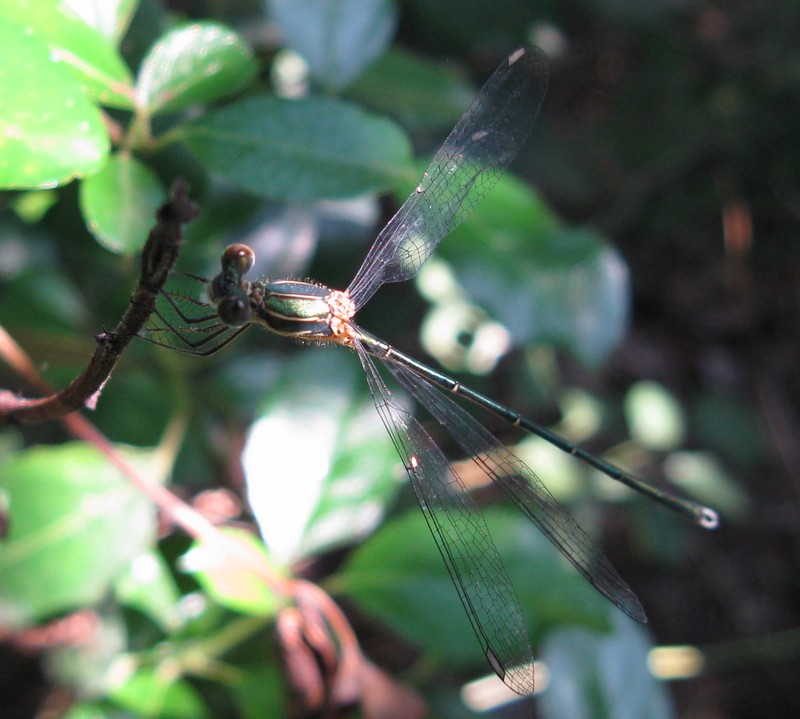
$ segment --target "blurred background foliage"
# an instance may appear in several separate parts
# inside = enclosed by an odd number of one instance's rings
[[[202,213],[188,228],[181,268],[213,275],[223,246],[241,240],[256,248],[258,274],[315,278],[345,288],[376,232],[414,185],[422,167],[501,58],[520,43],[538,44],[550,57],[550,88],[534,132],[511,171],[469,221],[446,240],[415,283],[385,287],[359,315],[362,326],[590,448],[720,509],[724,526],[708,534],[615,487],[538,442],[492,423],[598,540],[647,608],[648,628],[630,627],[556,558],[532,527],[501,504],[485,512],[523,604],[535,649],[552,674],[543,695],[496,711],[496,716],[796,716],[798,712],[798,443],[800,398],[798,297],[800,8],[783,2],[454,0],[113,1],[6,0],[0,8],[0,184],[0,321],[54,386],[64,386],[83,368],[101,328],[115,325],[137,280],[137,253],[172,180],[187,176]],[[200,360],[135,342],[113,375],[90,418],[136,467],[209,513],[231,503],[230,523],[261,532],[273,561],[329,590],[345,608],[367,655],[424,696],[431,716],[466,716],[458,688],[487,669],[373,408],[355,358],[342,351],[292,345],[254,329],[217,356]],[[261,588],[229,588],[199,563],[187,537],[167,525],[97,454],[55,423],[0,431],[0,502],[9,532],[0,550],[0,715],[92,717],[282,716],[294,711],[275,633],[276,599]],[[660,676],[692,675],[666,684],[644,670],[655,645],[693,645],[703,659],[691,669],[650,668]],[[0,363],[0,386],[25,394],[26,383]]]

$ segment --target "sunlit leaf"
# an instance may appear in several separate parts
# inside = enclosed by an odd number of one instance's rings
[[[506,176],[464,225],[455,232],[449,246],[444,243],[442,254],[452,259],[457,275],[474,298],[506,326],[516,340],[523,343],[546,342],[564,345],[586,364],[595,365],[603,361],[618,344],[628,327],[630,299],[630,287],[627,266],[617,251],[597,233],[589,229],[560,228],[549,210],[528,190],[520,190],[520,182]]]
[[[519,326],[527,317],[529,332],[514,335],[530,343],[538,341],[552,342],[568,347],[578,359],[590,366],[596,366],[606,360],[628,331],[630,311],[630,285],[628,267],[618,251],[589,230],[566,230],[553,236],[553,241],[560,244],[588,244],[586,258],[570,267],[541,267],[530,275],[525,286],[535,288],[523,306],[518,302],[503,307],[498,301],[491,303],[488,295],[481,298],[505,324]],[[514,324],[514,310],[522,310],[517,316]]]
[[[115,582],[115,592],[121,602],[142,612],[152,619],[167,633],[175,630],[181,623],[181,617],[178,611],[179,592],[169,567],[162,556],[152,551],[148,551],[133,560]]]
[[[451,262],[457,278],[472,298],[505,326],[517,342],[525,344],[543,342],[563,345],[589,366],[603,361],[618,344],[628,327],[630,299],[630,287],[627,266],[617,251],[593,230],[562,227],[557,217],[531,189],[511,175],[505,175],[461,226],[455,229],[436,252]]]
[[[253,193],[271,198],[300,200],[347,197],[383,189],[393,184],[410,166],[410,149],[408,140],[397,127],[387,120],[369,115],[356,107],[330,99],[314,97],[294,101],[271,97],[259,97],[228,105],[181,127],[175,134],[176,139],[182,139],[208,168],[223,175],[240,187]]]
[[[375,528],[396,492],[399,464],[394,450],[366,392],[359,393],[362,380],[359,363],[345,352],[310,348],[285,366],[273,379],[273,390],[264,397],[262,409],[249,434],[243,457],[249,500],[267,545],[282,562],[359,540]]]
[[[18,23],[26,34],[33,34],[49,48],[54,61],[58,61],[70,68],[87,94],[99,103],[114,107],[129,108],[133,106],[132,78],[128,68],[112,44],[103,35],[76,16],[62,0],[4,0],[0,5],[0,18]],[[17,70],[17,78],[25,78],[25,86],[42,84],[46,81],[28,72],[20,74],[21,68],[20,64],[12,64]]]
[[[28,35],[21,26],[11,22],[0,22],[0,139],[0,188],[35,188],[52,187],[96,171],[105,160],[109,149],[109,140],[98,110],[87,98],[71,70],[62,63],[53,60],[50,51],[37,34]]]
[[[158,719],[167,717],[171,719],[202,719],[210,714],[196,690],[186,681],[175,677],[171,672],[145,668],[138,671],[110,691],[111,698],[118,704],[138,717]]]
[[[130,154],[118,154],[111,157],[101,171],[88,178],[80,185],[80,206],[88,227],[102,245],[113,252],[132,253],[139,251],[147,239],[149,231],[153,225],[156,211],[164,199],[164,192],[158,179],[148,168]]]
[[[333,580],[332,589],[345,595],[412,641],[450,664],[479,666],[483,658],[477,641],[470,630],[469,622],[421,513],[409,512],[386,524],[357,550],[341,572]],[[604,628],[608,611],[607,603],[571,567],[566,564],[526,518],[508,511],[488,509],[484,512],[492,537],[516,589],[530,630],[536,632],[549,625],[580,623],[597,628]]]
[[[479,660],[479,645],[470,630],[469,623],[434,542],[420,513],[412,511],[385,524],[376,535],[359,547],[336,578],[335,591],[348,597],[360,606],[427,650],[460,665]]]
[[[24,623],[98,601],[108,591],[111,581],[152,542],[155,529],[155,514],[152,506],[106,459],[90,446],[76,443],[53,447],[41,447],[27,450],[3,465],[0,475],[0,488],[7,494],[10,520],[9,534],[0,547],[0,614],[5,623]]]
[[[553,212],[532,188],[511,174],[505,174],[459,228],[451,234],[452,242],[442,244],[443,256],[475,258],[485,252],[487,245],[507,255],[520,250],[523,257],[535,252],[550,264],[570,264],[582,256],[575,248],[554,246],[547,241],[549,234],[558,229],[560,222]],[[504,260],[504,256],[494,259],[482,256],[497,265]],[[523,269],[515,269],[516,273],[522,274]]]
[[[683,491],[698,501],[711,505],[720,512],[723,522],[743,521],[752,509],[752,503],[741,485],[726,469],[714,453],[701,451],[676,451],[670,453],[666,459],[664,469],[666,477]]]
[[[64,719],[107,719],[108,713],[101,702],[79,702],[71,706],[64,715]]]
[[[647,669],[647,654],[652,646],[644,630],[627,618],[615,615],[613,633],[597,634],[581,628],[567,628],[554,631],[545,642],[540,657],[547,663],[551,680],[547,690],[539,700],[543,715],[552,719],[568,716],[577,719],[598,719],[606,717],[647,717],[651,719],[670,719],[674,714],[663,684],[654,679]]]
[[[34,224],[41,220],[50,208],[57,203],[59,196],[56,190],[38,190],[20,193],[12,202],[11,206],[19,218],[28,223]]]
[[[345,87],[374,59],[386,48],[394,33],[396,15],[393,0],[270,0],[269,5],[273,19],[289,45],[304,57],[314,78],[326,88],[339,90]]]
[[[194,104],[207,103],[233,93],[250,82],[257,72],[257,66],[251,50],[239,35],[228,27],[215,23],[206,22],[192,24],[172,31],[159,39],[144,59],[136,83],[136,99],[151,115],[181,109]]]
[[[212,544],[206,541],[195,542],[181,560],[181,569],[191,573],[209,596],[222,605],[239,612],[261,616],[273,615],[277,606],[276,597],[262,577],[257,574],[249,563],[238,560],[238,556],[234,548],[240,544],[248,554],[261,555],[265,562],[270,562],[263,545],[256,537],[242,530],[227,528],[221,530],[231,544]]]
[[[679,404],[675,397],[660,384],[650,381],[643,381],[635,384],[628,391],[625,398],[625,410],[632,437],[647,448],[656,451],[668,451],[677,448],[684,439],[685,429],[685,421]]]
[[[103,36],[116,44],[122,38],[139,3],[139,0],[62,0],[64,6],[68,8],[88,25],[101,32]]]

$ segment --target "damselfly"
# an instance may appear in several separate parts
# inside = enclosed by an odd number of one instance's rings
[[[362,364],[375,405],[408,473],[416,497],[490,666],[510,688],[522,694],[533,691],[533,658],[518,599],[483,518],[453,466],[407,407],[392,395],[375,364],[375,358],[449,433],[457,445],[534,523],[591,584],[630,617],[643,623],[647,619],[637,597],[570,514],[558,504],[535,473],[450,397],[464,397],[508,422],[543,438],[608,475],[708,528],[718,524],[715,511],[665,492],[592,455],[488,397],[423,364],[359,327],[354,321],[355,314],[384,283],[404,281],[414,277],[441,240],[468,215],[493,186],[528,137],[547,87],[547,65],[542,52],[534,48],[521,48],[512,53],[493,74],[434,157],[415,190],[380,233],[348,288],[344,292],[299,280],[245,280],[254,263],[254,252],[244,244],[230,245],[222,255],[220,272],[210,282],[194,276],[206,286],[205,297],[163,293],[164,309],[157,311],[158,323],[145,334],[148,340],[193,354],[210,355],[255,323],[283,336],[321,343],[337,343],[355,351]]]

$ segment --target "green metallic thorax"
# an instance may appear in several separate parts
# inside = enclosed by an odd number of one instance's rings
[[[292,280],[282,280],[272,282],[254,283],[252,295],[261,296],[253,309],[256,321],[275,333],[307,340],[326,340],[331,339],[330,315],[331,309],[325,299],[332,293],[329,288],[307,282]]]

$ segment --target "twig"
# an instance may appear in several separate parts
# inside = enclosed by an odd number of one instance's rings
[[[104,435],[76,410],[93,405],[125,348],[144,326],[154,309],[156,301],[177,259],[182,243],[182,225],[197,216],[197,207],[187,198],[187,184],[178,181],[173,188],[171,198],[158,210],[156,223],[143,250],[141,275],[126,312],[114,331],[97,335],[98,346],[84,372],[62,391],[40,399],[26,399],[0,389],[0,423],[29,423],[60,419],[72,435],[92,445],[177,526],[205,544],[207,550],[223,554],[227,562],[258,576],[277,596],[292,600],[303,614],[324,616],[337,638],[337,645],[341,648],[342,662],[337,677],[338,691],[353,691],[350,685],[360,674],[365,661],[354,632],[342,611],[329,595],[315,585],[303,580],[285,576],[263,555],[244,543],[223,533],[203,516],[164,487],[139,474]],[[46,394],[51,391],[23,350],[0,328],[0,355],[34,387]]]
[[[197,215],[197,206],[187,197],[188,185],[180,180],[174,184],[170,199],[161,206],[157,213],[157,222],[151,231],[142,253],[141,275],[126,312],[114,331],[101,333],[97,337],[98,345],[84,372],[62,391],[46,397],[33,399],[20,397],[9,391],[0,391],[0,424],[8,423],[27,424],[59,418],[83,407],[93,408],[103,387],[128,344],[144,326],[155,307],[156,300],[168,277],[171,269],[176,261],[183,241],[182,225],[192,220]],[[43,392],[48,393],[52,390],[38,378],[33,385]],[[23,372],[31,379],[31,372]]]

